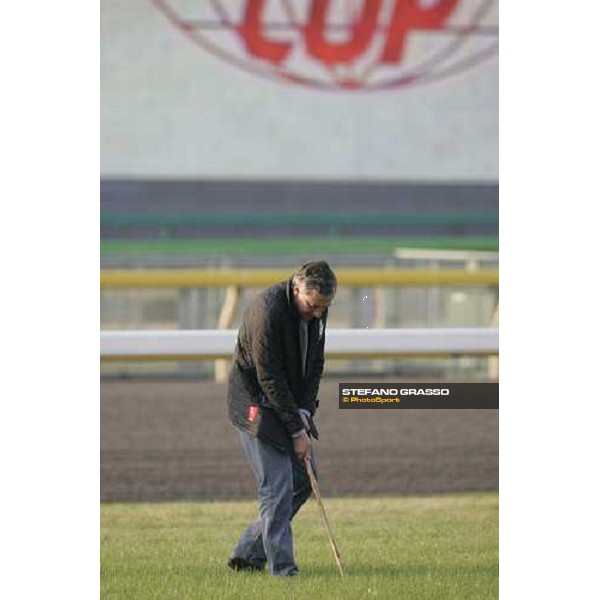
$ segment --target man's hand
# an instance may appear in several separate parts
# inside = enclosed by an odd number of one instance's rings
[[[311,442],[306,432],[303,432],[299,437],[293,438],[293,442],[294,450],[300,461],[304,461],[305,458],[311,458]]]

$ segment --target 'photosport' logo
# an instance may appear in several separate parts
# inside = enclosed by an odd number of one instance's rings
[[[383,90],[433,82],[459,73],[496,54],[498,49],[498,5],[496,0],[151,0],[179,30],[201,48],[247,71],[286,83],[331,90]]]

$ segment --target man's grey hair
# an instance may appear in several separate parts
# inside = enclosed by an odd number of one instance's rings
[[[337,280],[335,274],[326,261],[311,261],[300,266],[292,275],[292,284],[298,287],[301,292],[306,292],[310,290],[316,290],[320,295],[329,296],[335,293],[337,288]]]

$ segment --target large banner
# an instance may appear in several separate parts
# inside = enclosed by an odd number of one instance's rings
[[[498,0],[102,0],[102,78],[101,173],[104,180],[135,179],[338,179],[345,180],[497,182],[498,175]]]

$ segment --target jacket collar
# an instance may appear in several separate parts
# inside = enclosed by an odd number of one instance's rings
[[[287,281],[286,288],[286,293],[288,304],[288,308],[296,320],[300,320],[300,316],[295,303],[292,284],[292,280],[291,278]]]

